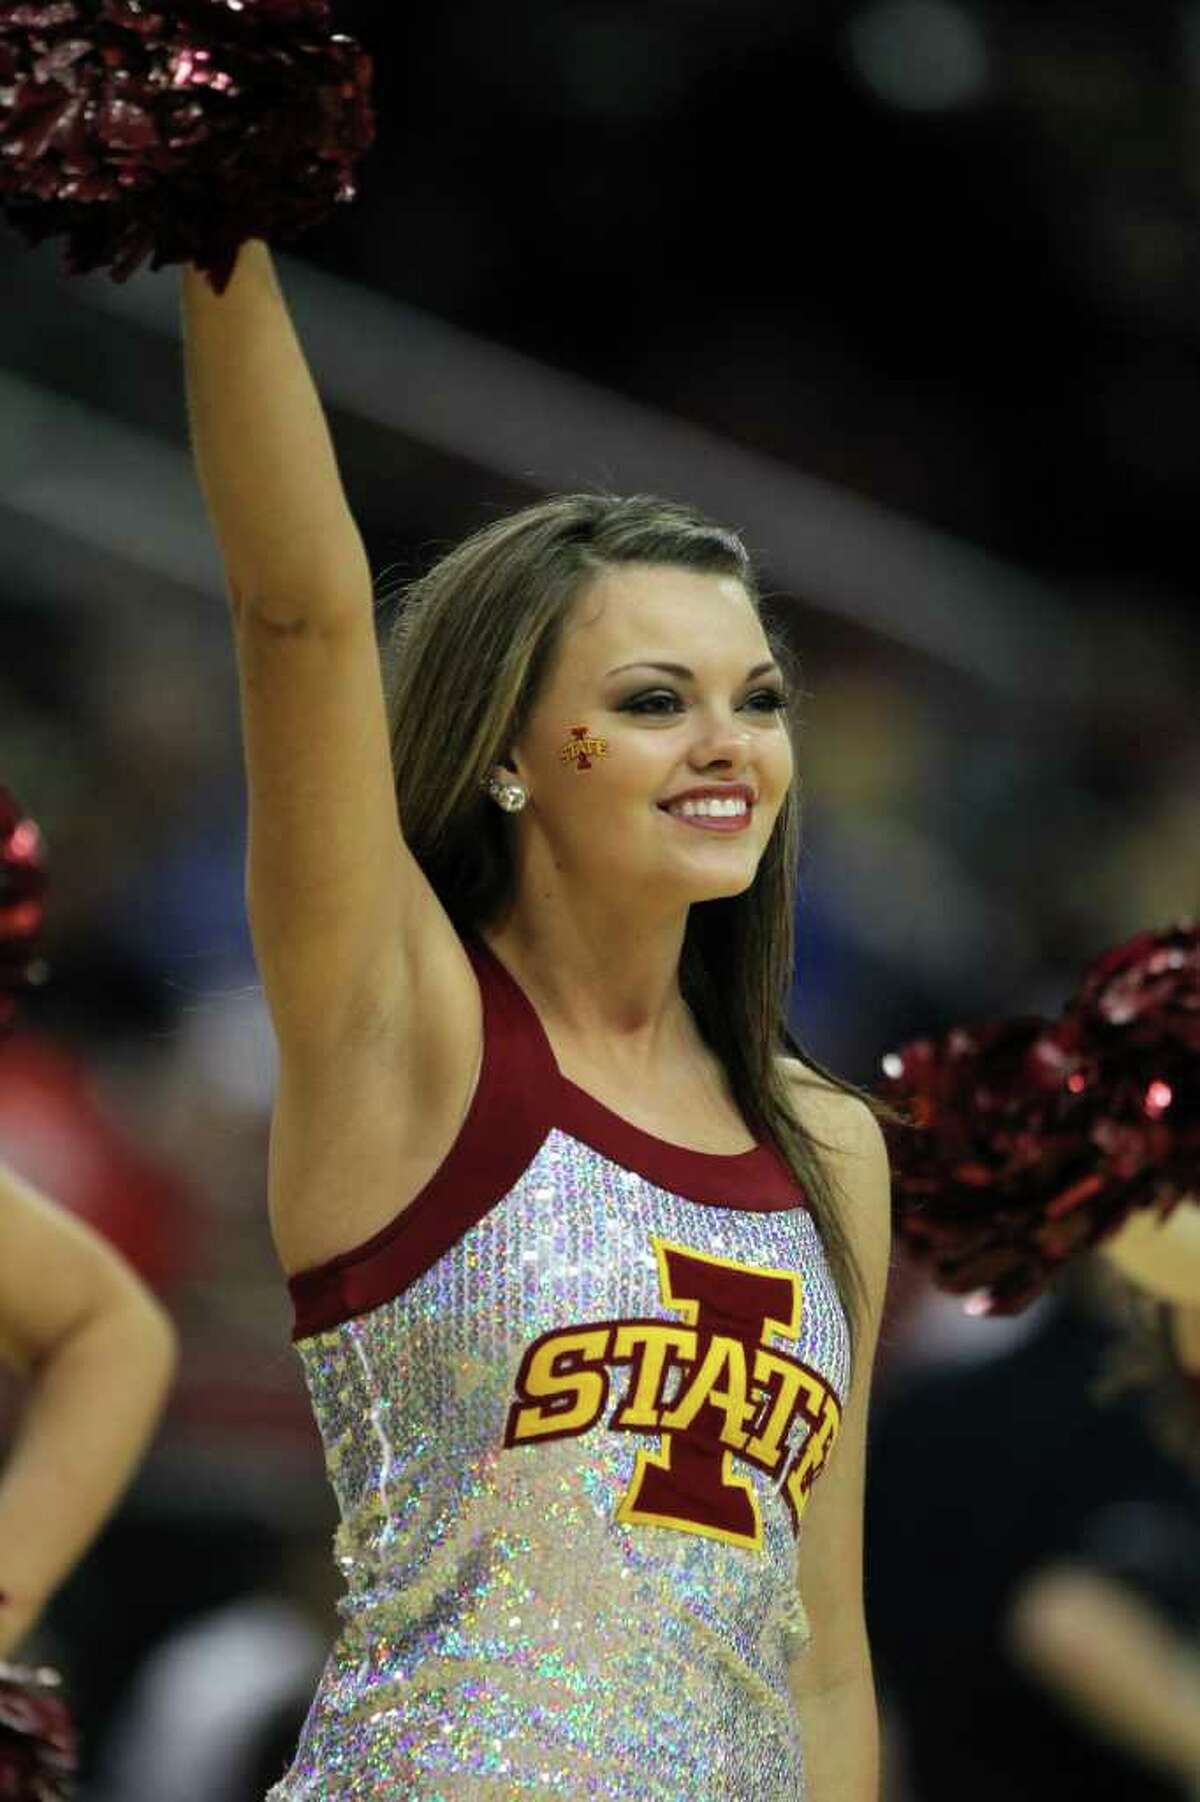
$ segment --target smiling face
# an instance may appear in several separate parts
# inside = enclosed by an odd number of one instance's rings
[[[529,793],[529,806],[514,818],[523,884],[543,885],[551,868],[558,882],[638,896],[664,909],[740,893],[750,886],[793,777],[793,759],[783,703],[783,681],[748,593],[736,577],[625,563],[602,572],[576,603],[512,760]],[[745,817],[692,822],[665,811],[662,803],[696,788],[736,792],[741,785],[755,798]],[[560,754],[579,727],[608,746],[585,769]]]

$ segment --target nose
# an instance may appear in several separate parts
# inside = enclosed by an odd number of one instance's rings
[[[751,730],[727,711],[714,711],[707,714],[699,724],[689,759],[695,767],[707,769],[717,764],[738,770],[744,765],[751,741]]]

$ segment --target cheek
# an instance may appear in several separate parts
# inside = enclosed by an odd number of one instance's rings
[[[652,809],[663,796],[680,786],[680,748],[678,740],[671,735],[643,729],[612,737],[612,754],[604,774],[610,793],[630,803]]]

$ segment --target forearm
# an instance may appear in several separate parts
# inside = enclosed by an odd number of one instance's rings
[[[1181,1651],[1155,1669],[1123,1666],[1116,1681],[1105,1681],[1088,1668],[1058,1673],[1057,1686],[1061,1697],[1091,1726],[1162,1772],[1186,1782],[1200,1783],[1200,1659]]]
[[[232,600],[284,602],[296,612],[347,605],[372,591],[366,554],[344,495],[326,419],[265,244],[254,239],[242,246],[230,284],[220,298],[190,265],[183,271],[182,304],[188,414],[195,467],[222,553]]]
[[[1011,1606],[1006,1629],[1015,1660],[1092,1727],[1159,1769],[1191,1781],[1200,1780],[1200,1656],[1140,1596],[1106,1576],[1086,1568],[1050,1566],[1028,1579]]]
[[[91,1318],[65,1340],[36,1372],[0,1484],[0,1592],[7,1598],[0,1610],[0,1657],[15,1651],[48,1600],[94,1538],[124,1490],[156,1424],[175,1366],[175,1334],[163,1312],[145,1296],[135,1296]]]
[[[878,1802],[880,1760],[878,1704],[869,1660],[853,1677],[823,1686],[806,1673],[803,1654],[793,1669],[792,1698],[801,1726],[809,1802]]]

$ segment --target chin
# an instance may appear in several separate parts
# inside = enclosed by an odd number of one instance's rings
[[[756,879],[758,867],[757,862],[752,868],[722,872],[715,871],[706,876],[700,876],[693,872],[690,877],[681,881],[679,886],[686,894],[688,901],[693,903],[733,897],[748,891]]]

